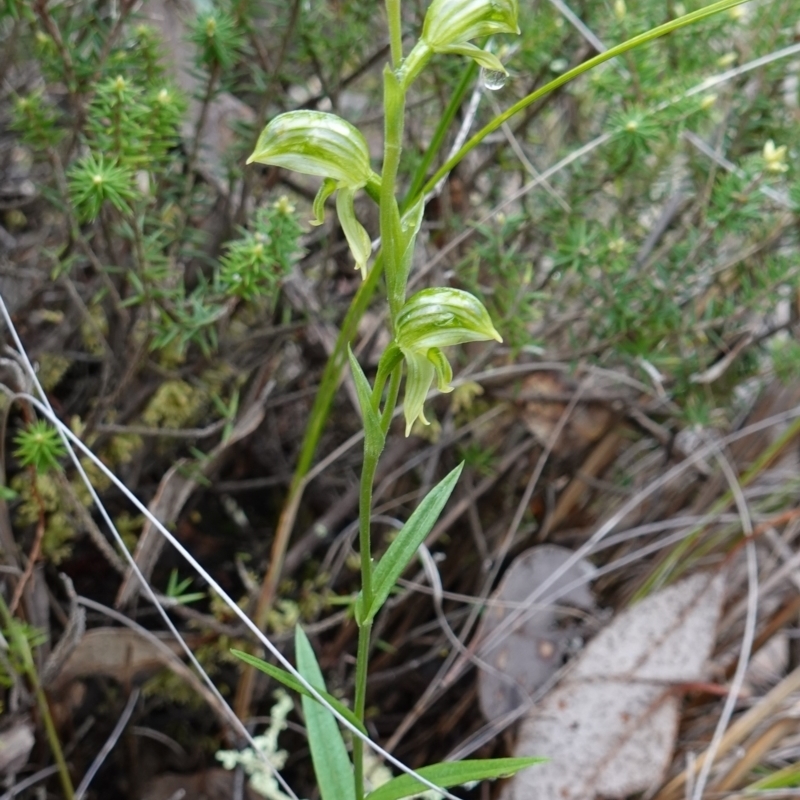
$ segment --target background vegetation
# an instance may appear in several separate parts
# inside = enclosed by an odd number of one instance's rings
[[[458,489],[429,542],[442,584],[434,600],[423,570],[376,620],[369,732],[412,766],[457,754],[506,755],[512,745],[477,710],[476,671],[455,663],[454,637],[469,646],[480,605],[517,554],[544,541],[579,548],[615,509],[681,462],[688,470],[626,511],[626,527],[712,512],[724,521],[687,527],[679,543],[635,557],[624,540],[592,556],[599,568],[628,559],[594,584],[598,606],[617,609],[688,570],[732,560],[741,567],[727,599],[733,609],[748,579],[737,559],[746,530],[723,519],[736,495],[714,456],[691,464],[685,459],[715,441],[733,466],[753,513],[791,552],[766,544],[762,580],[792,553],[796,472],[784,459],[796,432],[766,427],[727,450],[723,437],[749,421],[796,409],[798,393],[798,91],[797,0],[766,0],[746,4],[615,59],[533,104],[490,137],[450,174],[428,206],[413,282],[469,289],[485,302],[505,343],[462,348],[453,361],[459,388],[430,404],[437,421],[387,449],[375,488],[376,548],[380,551],[427,490],[462,459],[467,463]],[[300,107],[334,111],[365,130],[374,157],[381,155],[380,74],[390,49],[376,3],[363,0],[84,1],[6,0],[0,6],[0,293],[55,412],[142,503],[149,505],[222,587],[287,649],[298,620],[312,637],[332,693],[350,688],[356,629],[346,611],[357,576],[358,406],[349,376],[326,409],[315,397],[343,356],[336,340],[344,330],[365,367],[385,335],[382,303],[368,304],[334,216],[321,228],[308,225],[317,182],[244,162],[264,124],[279,112]],[[108,537],[112,521],[197,658],[238,714],[256,725],[275,703],[268,689],[229,656],[253,643],[225,606],[160,537],[94,462],[80,459],[108,514],[104,519],[66,454],[28,401],[11,396],[33,389],[24,359],[8,337],[0,372],[6,391],[0,531],[4,611],[0,672],[5,731],[30,743],[18,762],[0,763],[10,789],[49,765],[55,737],[78,784],[126,709],[129,724],[88,790],[93,796],[170,797],[143,780],[176,772],[209,781],[216,751],[240,744],[216,701],[201,693],[153,633],[163,627]],[[436,59],[412,89],[400,185],[407,189],[447,108],[455,121],[427,173],[443,162],[459,131],[474,131],[512,103],[602,49],[699,6],[641,0],[574,4],[551,1],[521,7],[521,37],[494,46],[511,77],[492,89],[466,61]],[[778,580],[758,605],[759,648],[795,624],[797,595]],[[287,777],[301,796],[312,797],[302,730],[283,734]],[[678,745],[707,740],[721,704],[711,693],[694,702]],[[796,760],[778,741],[751,767],[770,773]],[[742,635],[741,615],[719,631],[721,664]],[[404,3],[404,26],[417,32],[425,3]],[[379,221],[366,200],[357,213],[375,237]],[[657,527],[636,546],[657,545],[663,529]],[[55,797],[60,784],[49,772],[40,776]],[[595,615],[580,637],[600,627]]]

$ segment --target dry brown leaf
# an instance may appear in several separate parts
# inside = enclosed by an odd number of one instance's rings
[[[53,678],[53,686],[57,689],[77,679],[103,675],[123,684],[141,679],[165,667],[172,667],[181,672],[191,672],[172,650],[178,646],[173,642],[157,642],[127,628],[101,627],[86,632],[63,665],[57,676]]]
[[[576,390],[575,385],[562,374],[555,372],[537,372],[525,378],[518,398],[525,403],[522,409],[522,419],[532,434],[543,443],[547,443]],[[572,411],[563,431],[553,446],[553,453],[559,457],[568,457],[576,452],[581,451],[604,435],[613,421],[613,412],[604,404],[593,402],[578,404]]]
[[[575,636],[577,623],[557,607],[570,606],[590,612],[596,608],[588,584],[595,567],[586,561],[581,561],[570,568],[548,591],[548,595],[557,597],[557,605],[549,604],[533,613],[496,646],[478,648],[478,657],[497,671],[481,670],[478,683],[479,700],[483,714],[490,721],[500,718],[520,705],[525,699],[541,686],[561,667],[569,646],[569,640]],[[515,559],[492,598],[497,604],[491,606],[483,617],[477,639],[482,640],[498,627],[535,588],[548,578],[573,555],[573,551],[554,545],[543,545],[525,551]],[[580,578],[586,582],[561,595],[558,591]]]
[[[13,775],[26,765],[35,740],[32,721],[26,716],[18,716],[8,722],[0,733],[0,775]]]
[[[647,790],[662,781],[672,756],[679,719],[679,694],[671,689],[677,684],[702,680],[713,646],[723,598],[724,575],[696,574],[647,598],[623,612],[589,644],[566,678],[523,722],[515,754],[545,756],[550,761],[519,773],[504,788],[501,800],[589,800],[594,797],[619,798]]]

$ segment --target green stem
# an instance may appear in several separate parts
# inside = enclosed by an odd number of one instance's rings
[[[425,181],[425,177],[434,159],[440,150],[453,121],[463,101],[479,70],[478,63],[471,59],[468,66],[463,72],[460,80],[441,118],[414,174],[406,196],[401,204],[401,211],[405,211],[419,194]]]
[[[65,800],[74,800],[74,790],[67,766],[45,694],[40,682],[28,641],[21,629],[19,623],[12,617],[4,598],[0,594],[0,621],[18,656],[21,660],[23,669],[29,680],[35,694],[39,711],[58,771]]]
[[[347,361],[347,348],[357,332],[358,325],[371,301],[383,272],[383,257],[379,253],[366,280],[360,286],[345,317],[333,351],[329,357],[320,380],[320,387],[313,404],[305,431],[298,460],[285,504],[286,509],[293,505],[304,486],[303,480],[312,465],[318,444],[330,411],[331,406],[340,382],[343,369]],[[451,122],[463,102],[472,81],[461,80],[438,124],[424,158],[415,170],[411,183],[412,188],[406,196],[402,204],[403,211],[409,206],[419,193],[418,187],[422,186],[427,169],[439,151],[446,137]],[[379,200],[379,187],[375,185],[368,188],[373,199]]]
[[[395,196],[396,182],[400,160],[404,127],[405,97],[394,72],[387,67],[384,71],[384,103],[385,125],[384,158],[381,179],[380,208],[380,230],[392,327],[405,299],[405,280],[401,271],[402,248],[402,236],[398,204]]]
[[[549,93],[591,69],[613,58],[660,37],[745,2],[745,0],[719,0],[719,1],[656,27],[634,37],[580,64],[522,99],[494,119],[465,143],[460,150],[443,165],[428,181],[422,189],[424,193],[428,192],[474,148],[516,114]]]
[[[393,66],[397,70],[403,58],[402,45],[401,6],[400,0],[386,0],[386,8],[390,38],[391,53]]]
[[[396,366],[392,372],[385,406],[381,418],[381,428],[384,435],[386,435],[393,416],[398,396],[402,374],[402,362]]]
[[[360,721],[364,720],[365,710],[368,658],[372,624],[371,622],[360,627],[358,644],[354,712]],[[356,800],[362,800],[364,793],[363,755],[363,742],[359,737],[354,737],[353,746],[354,773],[355,779]]]
[[[366,446],[360,484],[359,513],[359,540],[361,564],[362,591],[364,608],[371,608],[372,598],[371,532],[370,528],[371,506],[373,482],[378,462],[378,458]]]

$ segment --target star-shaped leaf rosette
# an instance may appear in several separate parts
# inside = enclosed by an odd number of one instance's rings
[[[328,197],[337,192],[336,205],[338,217],[357,266],[366,277],[368,259],[371,253],[370,237],[355,216],[354,197],[357,190],[368,187],[372,196],[377,196],[380,189],[380,177],[371,169],[368,146],[364,137],[354,126],[334,114],[308,110],[286,112],[274,118],[261,133],[254,151],[246,163],[256,162],[285,168],[300,173],[324,178],[314,202],[315,225],[324,222],[324,204]]]
[[[400,71],[401,82],[406,89],[422,70],[433,53],[462,55],[473,59],[488,71],[508,74],[501,62],[491,53],[472,44],[472,40],[503,33],[519,34],[518,20],[518,0],[433,0],[426,13],[421,37],[404,61]]]
[[[406,437],[410,434],[414,421],[418,419],[425,424],[429,424],[424,414],[424,402],[435,377],[440,392],[451,392],[452,369],[446,357],[440,348],[473,341],[502,340],[484,306],[469,292],[451,288],[429,288],[416,293],[405,303],[396,320],[395,344],[405,358],[407,371],[404,411],[406,423]]]

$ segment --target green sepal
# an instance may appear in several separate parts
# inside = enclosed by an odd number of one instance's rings
[[[268,675],[288,688],[303,696],[316,700],[306,687],[301,683],[289,672],[242,651],[231,649],[231,654],[251,666]],[[319,686],[312,684],[317,692],[343,717],[365,734],[369,734],[363,724],[353,712],[339,700]]]
[[[336,181],[332,178],[325,178],[318,191],[313,202],[313,208],[314,218],[310,223],[316,226],[324,223],[324,218],[325,214],[324,207],[327,200],[336,190],[337,186]]]
[[[441,53],[465,56],[474,60],[482,67],[488,71],[508,73],[504,66],[495,55],[488,51],[469,43],[464,42],[456,44],[446,45],[439,50]]]
[[[423,25],[422,37],[435,52],[443,52],[446,46],[503,33],[519,34],[518,20],[518,0],[433,0],[427,11]]]
[[[373,584],[373,599],[369,609],[363,609],[363,599],[360,593],[357,602],[361,601],[362,605],[360,612],[362,626],[372,620],[383,605],[408,564],[433,527],[452,492],[464,466],[462,462],[428,493],[398,533],[374,569],[372,578]]]
[[[336,204],[337,212],[341,226],[355,260],[356,266],[361,272],[362,278],[366,278],[367,272],[367,263],[371,254],[371,240],[366,231],[356,218],[354,207],[354,189],[340,186],[337,193]]]
[[[302,704],[314,770],[322,800],[355,800],[355,783],[353,770],[338,723],[329,710],[307,696],[302,696]],[[310,643],[302,628],[298,625],[295,632],[295,645],[298,672],[313,686],[325,687],[324,679]]]
[[[348,357],[363,420],[365,435],[365,448],[375,457],[379,456],[383,449],[385,442],[385,437],[381,427],[379,414],[372,402],[372,391],[368,381],[358,361],[348,345]]]
[[[430,348],[427,353],[427,359],[434,367],[436,373],[438,390],[443,393],[448,393],[453,391],[451,384],[453,376],[452,368],[448,360],[439,348]]]
[[[435,375],[434,365],[427,359],[427,352],[407,351],[405,355],[407,372],[406,377],[406,387],[404,401],[404,414],[406,422],[405,432],[406,438],[410,435],[414,422],[418,419],[425,425],[430,424],[424,413],[424,404]]]
[[[403,351],[426,351],[430,348],[448,346],[471,341],[495,340],[501,343],[502,339],[493,325],[490,316],[481,302],[468,292],[454,288],[442,287],[422,290],[409,298],[397,318],[396,340]]]
[[[416,770],[418,774],[443,789],[476,781],[508,777],[523,769],[548,760],[541,758],[530,757],[528,758],[479,759],[456,762],[445,762],[424,767]],[[404,775],[394,778],[368,794],[364,800],[394,800],[414,796],[420,792],[422,784],[411,775]]]

